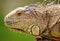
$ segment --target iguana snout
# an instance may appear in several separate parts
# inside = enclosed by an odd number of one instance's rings
[[[12,25],[17,23],[17,20],[16,19],[21,16],[24,12],[24,11],[23,7],[19,7],[21,8],[18,8],[12,11],[7,15],[6,16],[4,20],[5,24],[8,26],[12,26]]]

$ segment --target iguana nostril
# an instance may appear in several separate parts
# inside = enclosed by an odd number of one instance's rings
[[[8,25],[12,24],[12,21],[6,21],[7,26]]]

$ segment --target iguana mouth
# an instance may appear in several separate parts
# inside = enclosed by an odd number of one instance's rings
[[[11,29],[19,31],[26,32],[21,29],[15,28],[11,28]]]
[[[17,21],[6,21],[5,23],[8,25],[17,24]]]

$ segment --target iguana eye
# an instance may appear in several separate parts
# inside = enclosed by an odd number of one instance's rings
[[[17,16],[21,16],[25,11],[23,10],[20,10],[16,11]]]
[[[20,13],[16,14],[19,16],[22,14]]]

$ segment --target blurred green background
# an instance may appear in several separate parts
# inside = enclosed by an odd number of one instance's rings
[[[9,13],[11,11],[18,7],[25,6],[33,3],[42,2],[44,0],[0,0],[0,41],[34,41],[35,39],[33,38],[35,37],[29,34],[23,33],[24,32],[21,33],[17,32],[17,33],[9,30],[8,27],[7,28],[4,24],[4,19],[5,15]]]

